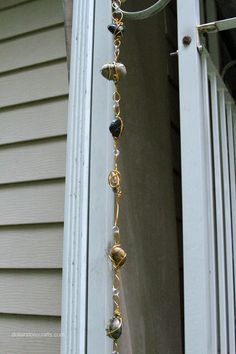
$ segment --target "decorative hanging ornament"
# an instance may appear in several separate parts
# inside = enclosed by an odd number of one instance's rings
[[[114,89],[112,97],[113,99],[113,107],[114,117],[110,124],[109,129],[114,141],[114,166],[108,177],[108,183],[114,193],[114,225],[112,230],[113,232],[114,243],[109,253],[109,258],[111,262],[113,270],[113,315],[109,322],[106,332],[108,337],[110,337],[113,341],[113,354],[119,354],[118,340],[122,333],[123,319],[121,314],[120,297],[120,269],[125,264],[127,256],[121,245],[120,233],[120,229],[118,225],[119,217],[121,190],[121,174],[118,167],[118,160],[120,153],[118,147],[119,141],[124,129],[124,123],[120,116],[121,111],[120,106],[121,96],[119,90],[119,82],[126,76],[127,72],[125,65],[119,61],[121,41],[123,37],[125,28],[123,21],[123,13],[120,8],[122,4],[126,0],[111,0],[112,10],[112,23],[107,27],[113,36],[114,52],[114,57],[112,63],[105,64],[101,69],[101,73],[108,81],[113,81]]]
[[[113,120],[109,128],[110,131],[114,139],[118,139],[122,134],[124,127],[124,126],[123,122],[121,118],[119,118],[114,120]]]
[[[121,268],[124,264],[126,261],[127,254],[126,253],[121,247],[119,244],[115,244],[112,248],[110,252],[110,253],[109,257],[112,263],[114,268],[117,269]]]
[[[107,335],[114,340],[117,341],[120,337],[122,333],[122,317],[119,315],[115,315],[109,322],[109,324],[106,331],[107,331]]]
[[[110,24],[112,25],[108,25],[108,27],[107,27],[110,32],[116,37],[123,36],[124,30],[124,26],[119,25],[115,24]]]
[[[107,79],[111,81],[117,82],[121,80],[122,78],[126,76],[127,73],[125,65],[121,63],[113,62],[114,63],[109,63],[104,65],[101,70],[102,75]]]
[[[108,182],[110,186],[114,192],[114,193],[118,193],[117,192],[121,187],[121,175],[119,171],[117,170],[112,170],[109,175],[108,178]]]

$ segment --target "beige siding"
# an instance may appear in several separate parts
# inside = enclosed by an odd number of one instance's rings
[[[41,269],[49,268],[54,269],[58,268],[60,269],[62,265],[62,252],[63,230],[63,226],[62,222],[57,224],[43,224],[23,225],[0,227],[0,269],[18,269],[43,268]]]
[[[63,136],[62,138],[48,139],[31,142],[8,145],[3,146],[0,150],[0,184],[48,179],[65,177],[65,160],[66,140]]]
[[[0,314],[0,340],[2,353],[7,354],[17,354],[21,353],[28,354],[58,354],[60,351],[60,339],[57,335],[60,331],[60,321],[58,318],[48,317],[31,316],[9,315]]]
[[[0,225],[9,225],[35,223],[41,223],[62,222],[63,220],[64,207],[63,203],[64,199],[64,180],[52,181],[43,182],[11,184],[0,186]]]
[[[67,97],[62,97],[62,98],[32,103],[12,108],[2,109],[0,112],[0,145],[23,141],[40,139],[45,138],[63,135],[66,133],[66,120],[65,118],[67,114]]]
[[[58,316],[60,315],[61,295],[61,271],[36,270],[18,270],[16,278],[15,270],[0,270],[0,313],[8,313],[30,315],[43,315]]]
[[[54,60],[65,57],[64,46],[64,27],[63,25],[50,29],[45,30],[41,32],[34,32],[31,34],[18,38],[13,39],[2,43],[0,53],[1,57],[0,66],[0,73],[15,69],[24,68],[27,66],[29,66],[41,63]],[[14,54],[17,53],[17,56]],[[52,44],[56,43],[56,45]]]
[[[1,352],[9,354],[60,354],[60,338],[53,333],[60,333],[61,280],[64,204],[64,191],[68,86],[62,3],[61,0],[34,0],[30,1],[12,0],[1,0],[0,5],[0,185],[0,331]],[[20,332],[20,336],[13,336],[13,332]],[[35,337],[29,334],[35,332]]]
[[[0,40],[5,39],[24,34],[30,32],[57,25],[63,23],[63,18],[62,5],[61,0],[36,0],[30,2],[22,3],[22,5],[6,9],[1,11],[0,16],[1,29],[0,34]]]
[[[67,75],[66,71],[67,69],[66,60],[61,61],[48,64],[23,70],[17,72],[9,73],[0,77],[0,85],[1,97],[0,108],[48,98],[49,98],[67,94]]]
[[[61,287],[61,271],[37,270],[18,270],[16,278],[15,270],[0,270],[0,313],[25,314],[60,316]]]
[[[13,7],[28,1],[29,0],[1,0],[0,3],[0,9],[4,9]]]

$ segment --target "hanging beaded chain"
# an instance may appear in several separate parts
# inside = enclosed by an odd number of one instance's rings
[[[118,168],[119,150],[119,138],[121,137],[124,127],[123,121],[121,117],[121,111],[120,106],[121,96],[119,92],[119,82],[126,74],[126,68],[122,63],[118,62],[120,54],[120,50],[121,42],[124,30],[123,21],[123,14],[120,9],[121,5],[124,0],[112,0],[112,24],[108,26],[108,30],[113,34],[114,52],[114,59],[112,63],[106,64],[102,67],[101,72],[106,79],[113,81],[114,85],[114,91],[112,96],[113,100],[113,109],[115,118],[112,122],[109,128],[114,141],[114,165],[113,170],[109,173],[108,180],[109,185],[114,193],[114,218],[113,235],[114,243],[109,253],[109,259],[112,265],[113,271],[113,316],[110,320],[106,332],[107,332],[107,336],[113,339],[113,354],[119,354],[118,341],[122,333],[123,318],[121,313],[120,298],[120,269],[124,264],[126,260],[126,252],[121,248],[120,230],[118,225],[119,217],[120,201],[122,193],[121,188],[121,175]]]

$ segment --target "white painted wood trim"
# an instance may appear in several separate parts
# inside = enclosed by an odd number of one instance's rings
[[[215,188],[217,191],[215,199],[216,207],[216,217],[217,239],[217,251],[218,249],[217,258],[218,264],[219,302],[219,329],[220,345],[220,349],[222,353],[227,352],[227,330],[226,326],[227,316],[226,282],[225,255],[225,243],[224,239],[225,235],[224,228],[224,205],[222,179],[222,171],[221,148],[221,130],[219,117],[218,92],[217,77],[215,73],[210,74],[212,117],[213,140],[214,160]]]
[[[227,105],[227,124],[228,128],[229,150],[229,155],[230,177],[230,185],[231,197],[232,219],[232,231],[233,235],[232,239],[233,245],[233,256],[235,259],[236,251],[236,187],[235,183],[236,177],[235,153],[234,142],[234,137],[233,122],[235,117],[233,115],[234,106],[232,102],[228,100]],[[234,292],[236,293],[236,262],[234,262],[234,288],[235,288]],[[235,302],[235,306],[236,304],[236,296],[234,300]]]
[[[200,24],[200,9],[198,0],[178,0],[178,34],[180,90],[181,134],[182,172],[183,221],[184,270],[185,330],[185,346],[186,354],[212,354],[210,347],[211,336],[210,321],[209,257],[208,240],[209,234],[207,185],[207,158],[206,160],[207,149],[205,139],[204,119],[200,55],[197,48],[198,42],[196,26]],[[183,36],[189,36],[193,39],[189,46],[184,46],[183,41]]]
[[[97,349],[104,354],[110,354],[112,341],[105,336],[105,326],[112,312],[111,271],[107,261],[107,253],[109,240],[112,236],[113,194],[107,184],[107,175],[112,166],[112,140],[108,129],[109,123],[112,119],[112,84],[104,79],[100,74],[100,68],[106,62],[112,59],[112,37],[107,30],[106,26],[111,20],[110,2],[103,0],[103,5],[93,0],[75,0],[73,14],[71,72],[69,107],[69,116],[66,185],[63,282],[62,315],[62,329],[61,354],[93,354]]]
[[[222,168],[223,196],[224,204],[223,202],[224,214],[224,232],[225,254],[225,260],[227,287],[225,291],[227,298],[227,318],[228,326],[227,330],[228,338],[228,352],[234,354],[235,352],[235,319],[234,296],[234,284],[233,261],[233,255],[232,248],[233,250],[232,237],[233,237],[232,230],[232,213],[231,204],[230,187],[229,164],[228,136],[226,122],[226,100],[225,102],[226,93],[224,89],[218,89],[219,101],[220,124],[221,138],[221,148]]]
[[[105,335],[105,329],[109,320],[112,315],[112,268],[107,256],[112,240],[113,204],[114,195],[108,185],[107,178],[109,173],[113,167],[113,140],[108,128],[113,117],[112,104],[112,94],[113,84],[104,79],[100,73],[101,66],[113,59],[113,54],[112,37],[107,29],[107,24],[111,23],[111,10],[109,1],[103,0],[103,5],[96,0],[95,13],[94,61],[93,72],[93,96],[92,115],[90,181],[90,198],[89,239],[88,282],[88,323],[87,328],[88,334],[86,354],[95,354],[97,347],[102,354],[112,354],[112,340]]]
[[[209,270],[210,290],[211,302],[210,300],[211,310],[211,319],[212,323],[211,328],[211,349],[213,354],[217,353],[218,338],[217,323],[217,286],[216,271],[217,267],[216,262],[216,249],[215,240],[216,230],[214,208],[214,183],[213,178],[214,174],[213,163],[213,151],[211,135],[211,122],[209,89],[208,72],[208,56],[205,51],[202,55],[202,72],[203,94],[205,98],[204,107],[204,126],[205,130],[206,150],[207,172],[208,188],[208,216],[209,238]]]
[[[92,62],[93,53],[94,19],[94,0],[74,0],[71,58],[71,66],[68,127],[67,164],[66,180],[64,246],[63,277],[62,318],[62,331],[61,354],[86,354],[87,296],[87,273],[88,229],[89,198],[90,150],[91,118],[91,109],[92,97],[91,93],[93,69]]]

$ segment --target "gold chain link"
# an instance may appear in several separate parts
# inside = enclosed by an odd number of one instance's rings
[[[118,62],[120,55],[120,49],[122,42],[122,38],[124,29],[123,24],[123,14],[120,9],[121,5],[121,0],[111,0],[112,8],[112,25],[108,26],[109,31],[113,34],[114,56],[113,62],[103,66],[101,72],[104,77],[109,80],[113,80],[114,84],[114,90],[112,95],[113,103],[113,112],[116,119],[111,123],[110,128],[114,141],[114,163],[113,170],[109,173],[108,182],[114,193],[114,213],[113,236],[114,242],[109,254],[109,258],[112,264],[113,270],[113,316],[109,323],[107,330],[107,335],[113,339],[113,354],[119,354],[119,350],[118,339],[122,333],[123,317],[121,312],[120,295],[120,269],[124,264],[126,260],[126,254],[121,245],[120,230],[118,224],[119,224],[120,204],[122,193],[121,183],[122,181],[121,174],[119,170],[119,140],[124,128],[120,105],[121,99],[121,95],[119,91],[119,80],[126,75],[126,69],[124,65]]]
[[[122,318],[121,312],[120,297],[120,275],[119,264],[113,262],[113,269],[114,273],[113,278],[113,306],[114,316],[118,316],[118,318]],[[118,225],[119,221],[120,203],[122,193],[121,186],[121,179],[120,177],[119,186],[115,189],[114,208],[114,225],[113,230],[114,242],[114,246],[121,247],[121,242],[119,229]],[[119,75],[117,71],[114,78],[114,91],[112,96],[113,100],[113,109],[116,119],[120,120],[121,125],[123,126],[123,122],[120,115],[121,111],[120,107],[121,95],[119,91]],[[112,0],[112,14],[113,24],[119,28],[119,26],[123,26],[123,13],[119,10],[121,6],[121,0]],[[115,64],[119,61],[122,34],[118,33],[113,35],[114,53],[114,59],[113,63]],[[120,175],[118,164],[119,160],[119,143],[117,138],[114,138],[114,170]],[[118,341],[115,339],[113,339],[113,354],[119,354],[119,350]]]

